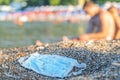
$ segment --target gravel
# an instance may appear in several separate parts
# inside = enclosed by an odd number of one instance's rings
[[[60,42],[48,44],[45,44],[41,46],[32,45],[27,47],[19,48],[1,48],[0,51],[0,79],[3,80],[120,80],[120,40],[104,41],[106,40],[101,40],[97,41],[91,41],[71,42],[73,41],[65,42]],[[87,68],[83,71],[83,73],[77,76],[67,77],[63,79],[50,77],[35,73],[34,71],[26,69],[19,64],[17,60],[21,57],[29,55],[35,52],[39,52],[41,54],[49,54],[53,55],[55,54],[72,58],[76,59],[79,63],[82,62],[87,64]],[[74,70],[76,70],[75,68]]]

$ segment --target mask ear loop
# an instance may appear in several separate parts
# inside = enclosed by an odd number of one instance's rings
[[[67,77],[74,76],[76,76],[82,73],[82,71],[86,69],[86,64],[84,63],[78,64],[80,63],[75,63],[77,64],[73,67],[76,67],[80,69],[78,71],[69,73]]]

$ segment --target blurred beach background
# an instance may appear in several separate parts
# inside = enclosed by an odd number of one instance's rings
[[[22,47],[31,45],[35,44],[36,39],[37,40],[40,40],[45,43],[51,43],[55,42],[60,41],[62,40],[62,36],[67,35],[65,36],[72,37],[77,36],[84,33],[87,26],[87,23],[90,17],[87,15],[85,13],[82,8],[83,5],[85,0],[0,0],[0,48],[17,47]],[[119,14],[120,12],[120,0],[92,0],[95,2],[102,8],[107,9],[111,4],[116,6],[118,8]]]

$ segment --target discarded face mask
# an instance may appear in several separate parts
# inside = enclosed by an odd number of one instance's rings
[[[41,74],[52,77],[57,77],[61,78],[68,77],[73,75],[77,75],[82,73],[82,69],[83,71],[86,67],[86,64],[84,63],[79,64],[77,61],[77,60],[70,58],[65,57],[57,55],[48,55],[50,54],[46,55],[48,54],[42,55],[44,54],[40,54],[37,52],[30,55],[31,56],[22,57],[17,61],[24,67],[28,69],[30,69],[40,74]],[[79,70],[80,71],[74,72],[72,71],[73,67],[77,67]]]

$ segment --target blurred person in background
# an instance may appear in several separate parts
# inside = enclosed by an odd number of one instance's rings
[[[91,19],[89,21],[88,28],[87,26],[86,34],[80,35],[79,37],[75,38],[74,38],[71,40],[77,41],[86,40],[84,41],[93,40],[102,40],[100,39],[107,40],[113,40],[115,35],[115,25],[114,20],[112,16],[108,11],[104,10],[103,10],[96,4],[91,1],[86,1],[84,4],[83,8],[86,13],[90,16],[91,16]],[[63,38],[64,42],[65,40],[69,40],[65,35]]]
[[[115,30],[115,34],[114,38],[116,39],[120,39],[120,17],[118,11],[116,7],[112,5],[108,10],[112,15],[113,16],[116,28]]]
[[[84,11],[89,15],[91,16],[91,19],[89,21],[88,28],[87,26],[86,34],[81,35],[78,37],[76,37],[71,39],[67,38],[69,37],[63,36],[62,40],[63,38],[63,41],[70,41],[68,40],[77,41],[82,41],[97,40],[113,40],[115,35],[115,27],[116,29],[115,24],[113,17],[110,12],[106,11],[108,10],[103,10],[96,4],[91,1],[86,1],[83,7]],[[42,42],[38,41],[36,41],[36,45],[39,45],[44,44]]]

